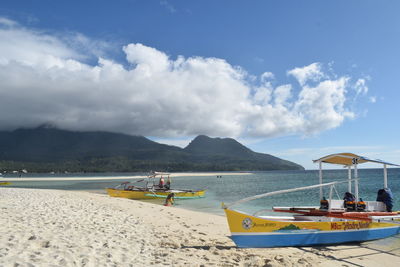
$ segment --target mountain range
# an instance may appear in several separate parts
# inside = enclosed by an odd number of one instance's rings
[[[107,172],[148,171],[152,170],[161,171],[251,171],[278,170],[300,170],[305,168],[297,164],[268,154],[254,152],[231,138],[211,138],[201,134],[191,141],[189,145],[184,148],[157,143],[142,136],[133,136],[119,133],[101,132],[80,132],[57,129],[52,127],[43,126],[32,129],[19,129],[12,131],[0,131],[0,170],[7,171],[26,169],[31,172],[65,171],[74,172]]]

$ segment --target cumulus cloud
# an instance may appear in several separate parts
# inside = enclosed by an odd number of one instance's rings
[[[262,82],[266,82],[271,79],[274,79],[275,76],[274,75],[272,72],[265,72],[261,74],[260,78]]]
[[[295,77],[302,86],[305,85],[306,82],[310,81],[314,81],[316,82],[323,78],[324,78],[325,74],[321,71],[321,64],[319,63],[313,63],[307,66],[301,67],[300,67],[293,69],[287,72],[288,75],[291,75]]]
[[[347,118],[351,118],[355,116],[346,106],[349,90],[355,83],[350,83],[351,77],[338,77],[330,78],[323,72],[321,63],[316,63],[300,68],[296,68],[287,72],[299,81],[300,89],[290,84],[273,85],[274,74],[267,72],[255,78],[239,67],[233,66],[225,60],[217,58],[191,57],[187,58],[180,56],[173,58],[158,49],[138,43],[128,44],[122,48],[128,64],[117,62],[104,56],[99,58],[97,64],[89,65],[83,61],[85,51],[73,46],[73,42],[35,30],[23,28],[16,23],[6,21],[0,29],[0,130],[10,130],[22,127],[34,127],[45,123],[49,123],[61,128],[75,130],[100,130],[165,138],[203,134],[214,136],[237,136],[267,137],[293,134],[306,135],[314,134],[337,127]],[[82,45],[91,42],[83,37]],[[365,83],[359,85],[366,88]]]
[[[284,105],[288,102],[287,101],[291,96],[291,92],[292,86],[289,84],[285,85],[279,86],[274,90],[274,96],[275,104],[278,105]]]

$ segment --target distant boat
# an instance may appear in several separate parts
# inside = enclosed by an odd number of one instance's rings
[[[118,197],[132,199],[146,199],[167,198],[168,194],[174,193],[174,199],[187,199],[200,198],[205,196],[205,190],[178,189],[174,189],[170,188],[171,180],[168,173],[153,172],[146,179],[142,179],[138,181],[134,182],[125,182],[121,184],[114,188],[106,188],[107,193],[112,197]],[[165,184],[156,183],[156,179],[164,180],[164,176],[168,177],[168,182],[164,185]],[[144,182],[144,186],[138,186],[135,184],[140,182]]]
[[[400,212],[392,212],[392,196],[387,184],[387,165],[400,166],[379,160],[373,160],[350,153],[340,153],[326,156],[314,161],[319,164],[319,184],[310,186],[270,192],[246,198],[227,205],[223,205],[231,233],[231,237],[238,247],[271,247],[294,246],[308,246],[324,244],[337,244],[351,242],[365,241],[389,237],[400,233]],[[320,188],[320,207],[273,207],[271,211],[264,209],[251,214],[231,209],[232,206],[264,197],[310,189]],[[367,162],[379,163],[384,165],[384,187],[378,191],[378,201],[364,201],[359,198],[358,183],[359,179],[357,170],[358,164]],[[348,179],[344,182],[338,182],[322,183],[322,163],[339,164],[348,168]],[[336,200],[332,198],[335,191],[337,195],[335,186],[341,183],[348,183],[348,191],[345,195],[345,199]],[[286,217],[278,216],[261,216],[264,211],[269,211],[291,213],[296,215]],[[322,187],[329,187],[327,199],[323,195]],[[355,178],[351,179],[351,168],[353,168]],[[352,185],[354,189],[354,196],[352,192]]]

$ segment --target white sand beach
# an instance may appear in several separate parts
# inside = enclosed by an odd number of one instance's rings
[[[229,231],[225,218],[220,216],[120,198],[112,198],[106,195],[84,192],[53,190],[0,188],[0,266],[398,266],[400,259],[400,248],[384,246],[380,247],[371,246],[368,242],[354,245],[294,248],[252,249],[237,249],[229,238]]]

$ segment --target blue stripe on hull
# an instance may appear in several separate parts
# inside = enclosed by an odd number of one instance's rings
[[[261,235],[263,234],[255,235],[232,235],[231,237],[237,246],[242,248],[249,247],[272,247],[295,246],[308,246],[322,244],[330,244],[352,242],[365,241],[384,238],[400,233],[400,227],[395,227],[393,228],[388,228],[372,229],[347,232],[322,232],[298,234],[269,234]]]

